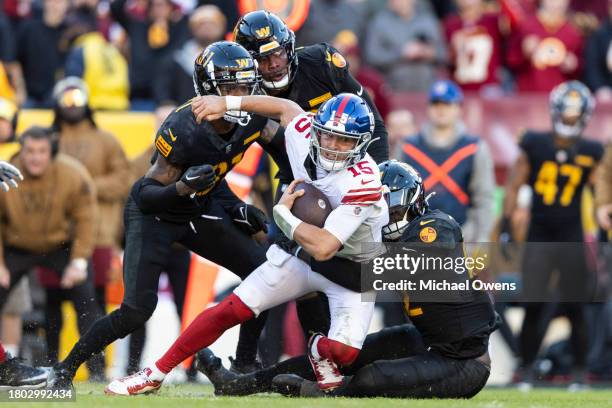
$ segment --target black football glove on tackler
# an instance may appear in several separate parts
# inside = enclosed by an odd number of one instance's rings
[[[253,235],[260,231],[268,233],[267,219],[265,213],[256,207],[245,203],[239,203],[234,206],[230,213],[230,214],[236,226],[248,235]]]
[[[190,188],[197,191],[202,191],[207,189],[213,186],[215,182],[216,178],[216,174],[212,166],[208,164],[202,165],[189,167],[185,172],[181,178],[181,181]]]

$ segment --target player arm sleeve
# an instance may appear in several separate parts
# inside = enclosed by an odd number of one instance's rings
[[[72,205],[69,215],[74,226],[74,235],[72,238],[71,259],[83,258],[87,259],[92,255],[95,242],[95,232],[97,213],[98,209],[97,207],[95,186],[91,178],[84,168],[79,173],[80,179],[78,184],[76,184],[74,193],[72,196]]]
[[[383,162],[389,159],[388,134],[383,120],[376,106],[368,93],[356,79],[348,72],[341,84],[340,91],[358,94],[362,97],[371,108],[374,118],[375,125],[373,139],[378,139],[371,143],[368,148],[368,152],[377,163]]]
[[[464,236],[467,242],[486,242],[489,238],[494,225],[494,202],[495,180],[492,155],[487,145],[484,141],[480,141],[478,149],[475,154],[472,174],[468,188],[470,193],[471,205],[467,212],[467,219],[462,228]]]
[[[186,198],[179,195],[176,186],[176,182],[166,185],[152,178],[143,177],[134,184],[132,195],[141,211],[146,214],[150,214],[163,212],[171,208],[184,202]]]
[[[109,169],[108,173],[95,178],[94,181],[98,195],[100,200],[109,202],[124,199],[129,191],[129,184],[125,181],[130,179],[130,169],[128,160],[121,146],[116,140],[112,139],[107,147],[107,152],[109,159]]]

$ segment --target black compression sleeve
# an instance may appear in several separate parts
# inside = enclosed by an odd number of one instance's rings
[[[136,182],[132,190],[132,196],[143,213],[157,213],[165,211],[178,204],[184,202],[185,198],[179,195],[176,189],[176,182],[166,186],[154,179],[143,177]]]

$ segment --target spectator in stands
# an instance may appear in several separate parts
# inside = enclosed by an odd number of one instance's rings
[[[212,5],[217,7],[222,13],[226,19],[226,27],[225,32],[230,33],[232,32],[240,16],[239,8],[243,5],[239,5],[243,0],[234,1],[220,0],[197,0],[197,6],[199,7],[207,5]],[[249,4],[252,2],[247,0]]]
[[[344,56],[348,63],[349,71],[356,80],[360,83],[371,98],[383,119],[389,113],[391,96],[384,79],[380,73],[364,64],[361,57],[361,50],[359,46],[359,41],[356,35],[350,31],[341,31],[335,38],[332,45]]]
[[[88,102],[91,108],[98,110],[126,110],[129,106],[128,66],[124,58],[116,48],[106,40],[100,32],[96,30],[97,25],[96,16],[89,9],[81,9],[74,12],[67,17],[67,22],[69,26],[62,36],[62,42],[69,49],[65,67],[65,76],[82,78],[88,89]]]
[[[26,101],[26,92],[20,67],[16,60],[16,45],[12,27],[10,21],[0,9],[0,97],[9,99],[20,104]]]
[[[108,1],[92,0],[72,0],[72,8],[81,12],[88,12],[93,14],[96,20],[96,27],[99,32],[103,34],[106,39],[110,40],[110,33],[112,22]]]
[[[189,23],[192,39],[186,42],[179,48],[172,52],[171,56],[160,62],[160,69],[153,84],[155,100],[158,108],[157,114],[165,118],[170,110],[195,96],[193,84],[193,62],[199,53],[207,46],[212,43],[223,39],[225,33],[226,23],[225,17],[217,6],[210,5],[200,7],[193,11],[189,19]]]
[[[21,67],[27,93],[26,107],[35,108],[49,108],[52,104],[52,89],[64,65],[64,56],[60,49],[60,38],[64,29],[64,21],[69,5],[69,0],[43,0],[42,18],[35,17],[23,22],[18,32],[17,39],[17,59]]]
[[[581,33],[568,17],[568,10],[569,0],[541,0],[540,5],[535,15],[527,15],[518,28],[511,36],[510,45],[507,56],[508,63],[512,69],[516,78],[517,87],[519,91],[532,91],[549,92],[558,84],[571,79],[577,78],[580,70],[583,42]]]
[[[129,163],[119,142],[113,135],[98,128],[93,118],[85,83],[77,77],[68,77],[57,84],[54,90],[54,118],[53,127],[59,137],[60,152],[73,157],[83,164],[91,176],[97,192],[98,216],[96,221],[95,242],[92,258],[96,298],[102,313],[106,314],[105,295],[105,288],[113,254],[119,247],[117,240],[118,232],[121,227],[122,208],[130,188],[129,180],[130,176]]]
[[[355,33],[358,37],[362,37],[366,26],[366,11],[365,2],[353,2],[346,0],[311,0],[308,16],[302,28],[296,33],[297,45],[304,46],[324,42],[331,43],[337,34],[341,31],[347,30]]]
[[[130,14],[126,8],[127,0],[114,0],[111,4],[111,13],[113,17],[126,31],[129,41],[129,76],[131,108],[135,110],[154,110],[153,93],[153,82],[161,62],[188,37],[188,31],[187,20],[172,0],[148,0],[147,4],[146,17],[142,19]]]
[[[595,94],[598,100],[603,101],[612,101],[612,1],[608,1],[609,6],[608,13],[608,17],[596,32],[591,35],[586,44],[585,49],[585,79],[586,83]]]
[[[487,12],[484,0],[457,0],[458,12],[446,17],[443,24],[450,53],[450,61],[453,78],[464,91],[480,91],[487,94],[501,94],[502,66],[502,44],[503,40],[501,18],[499,14]]]
[[[22,170],[24,177],[18,188],[0,195],[0,205],[2,240],[0,252],[0,307],[4,304],[10,291],[30,269],[42,266],[53,270],[56,289],[47,288],[47,341],[50,363],[57,359],[61,321],[61,303],[64,298],[70,299],[77,312],[79,327],[82,334],[100,314],[94,300],[91,269],[89,262],[94,242],[94,220],[96,216],[95,187],[85,168],[74,159],[60,154],[56,156],[57,142],[50,130],[33,126],[20,137],[21,149],[11,162]]]
[[[402,148],[402,140],[416,133],[416,128],[413,115],[409,110],[401,109],[390,112],[386,117],[385,124],[388,132],[389,154],[389,158],[392,159],[402,160],[403,153]]]
[[[460,88],[452,81],[440,80],[433,84],[429,94],[428,121],[418,134],[405,139],[403,147],[404,155],[403,160],[417,169],[423,178],[426,191],[436,193],[429,203],[454,217],[462,227],[465,242],[488,242],[494,223],[494,200],[495,180],[492,156],[486,143],[480,138],[467,134],[461,119],[461,105],[463,98]]]
[[[380,11],[369,26],[364,50],[365,62],[378,69],[385,75],[387,82],[392,89],[398,91],[411,91],[426,90],[434,80],[438,64],[446,60],[446,49],[436,19],[428,13],[417,14],[415,10],[415,0],[389,0],[387,8]]]

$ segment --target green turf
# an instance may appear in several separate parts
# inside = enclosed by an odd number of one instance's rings
[[[357,407],[382,408],[405,407],[416,408],[449,407],[502,408],[537,408],[554,407],[581,408],[612,407],[612,390],[593,390],[576,393],[569,393],[562,389],[546,390],[537,390],[527,393],[509,389],[486,389],[472,400],[408,400],[375,398],[377,399],[292,399],[270,394],[266,394],[250,397],[213,397],[211,386],[193,385],[166,386],[158,394],[134,397],[108,397],[103,394],[104,385],[90,384],[79,384],[77,388],[76,403],[1,403],[2,407],[82,407],[86,408],[109,407],[152,408],[180,408],[212,406],[216,407],[277,408],[318,407],[333,407],[348,408]]]

